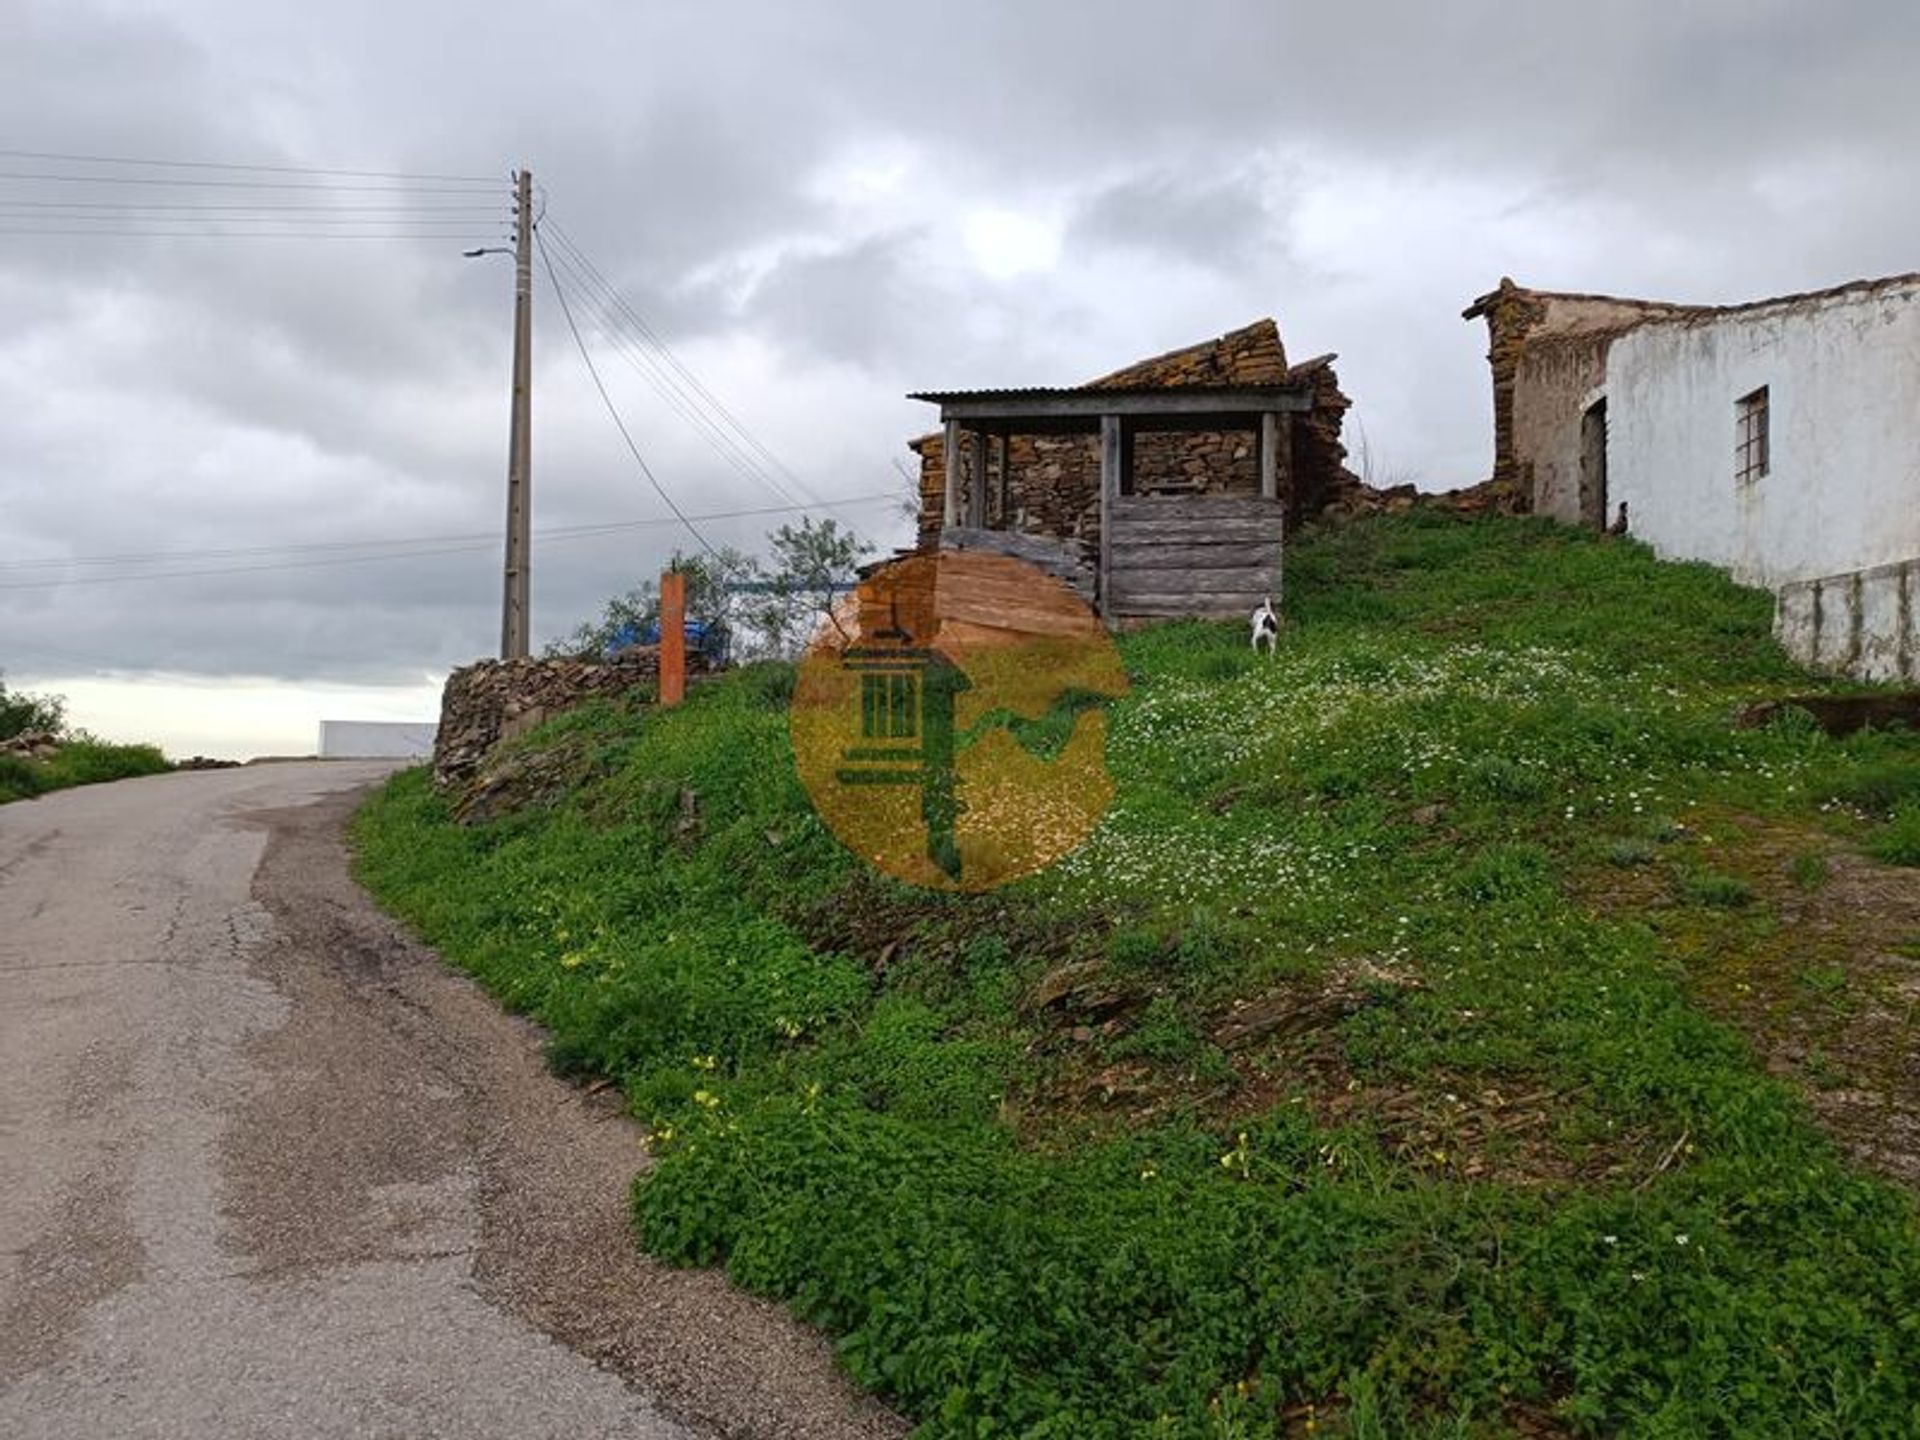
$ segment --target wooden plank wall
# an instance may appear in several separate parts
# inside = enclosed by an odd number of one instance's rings
[[[940,541],[942,551],[984,551],[1013,557],[1035,566],[1067,584],[1090,608],[1096,602],[1094,568],[1081,558],[1078,545],[1015,532],[968,528],[955,528],[943,531]]]
[[[1185,496],[1115,496],[1111,501],[1107,558],[1111,595],[1104,609],[1109,619],[1177,617],[1244,618],[1270,594],[1278,607],[1281,597],[1284,504],[1278,499],[1247,495],[1202,494]]]

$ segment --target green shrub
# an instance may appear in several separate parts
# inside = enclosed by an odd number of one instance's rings
[[[1630,868],[1648,865],[1656,858],[1656,851],[1653,844],[1646,840],[1635,838],[1626,838],[1615,841],[1609,848],[1608,855],[1610,863],[1621,868]]]
[[[27,798],[38,794],[48,787],[41,767],[20,756],[5,754],[0,756],[0,800]]]
[[[1151,1001],[1132,1028],[1109,1048],[1116,1057],[1139,1057],[1167,1062],[1195,1059],[1200,1054],[1203,1044],[1199,1033],[1177,1004],[1167,997],[1161,996]]]
[[[1478,904],[1536,902],[1557,894],[1552,857],[1540,846],[1532,844],[1492,845],[1473,859],[1460,873],[1455,886],[1459,894]]]
[[[1868,852],[1886,863],[1904,866],[1920,866],[1920,800],[1906,800],[1895,807],[1887,824],[1875,831],[1867,841]]]
[[[83,735],[66,741],[47,759],[33,762],[18,756],[0,756],[0,802],[30,797],[63,788],[166,772],[172,768],[158,749],[148,745],[119,745],[97,741]]]
[[[1807,852],[1793,857],[1789,864],[1789,877],[1797,887],[1807,890],[1815,890],[1825,885],[1830,877],[1830,864],[1825,854],[1818,852]]]
[[[97,783],[167,772],[171,767],[157,747],[137,744],[114,744],[83,738],[64,743],[43,766],[50,788]]]
[[[1920,800],[1920,763],[1908,759],[1871,762],[1838,779],[1831,788],[1834,797],[1842,802],[1875,814],[1888,815],[1903,804]]]
[[[1687,895],[1696,903],[1716,908],[1737,909],[1749,905],[1755,897],[1751,883],[1738,877],[1714,872],[1705,872],[1691,877],[1687,883]]]
[[[65,702],[60,696],[35,694],[9,689],[0,678],[0,740],[10,739],[27,732],[42,731],[59,735],[65,731]]]

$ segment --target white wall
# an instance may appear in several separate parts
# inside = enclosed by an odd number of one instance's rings
[[[1837,576],[1920,557],[1920,283],[1818,300],[1800,300],[1715,318],[1650,322],[1615,339],[1607,356],[1609,516],[1622,499],[1630,505],[1631,532],[1664,556],[1713,562],[1746,583],[1777,587],[1787,582]],[[1763,385],[1769,388],[1771,471],[1757,482],[1736,481],[1736,400]]]
[[[320,723],[319,755],[323,758],[431,758],[438,726],[433,722],[324,721]]]

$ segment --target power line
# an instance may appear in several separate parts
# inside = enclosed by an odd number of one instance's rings
[[[683,363],[671,348],[606,278],[557,222],[554,226],[555,236],[603,287],[651,346],[657,350],[674,371],[683,377],[716,414],[769,464],[782,473],[805,493],[805,485],[704,383],[699,376]]]
[[[9,149],[0,149],[1,158],[148,167],[354,177],[399,180],[474,182],[492,182],[498,177],[338,169],[270,164],[248,164],[221,162],[122,157]]]
[[[691,425],[739,474],[786,500],[808,499],[811,508],[833,511],[834,504],[823,501],[743,425],[651,329],[557,225],[554,238],[563,247],[556,258],[561,269],[585,292],[606,339],[672,410]],[[741,435],[792,483],[788,485],[723,429],[715,415]],[[846,515],[841,516],[849,533],[864,545],[873,543]],[[684,383],[663,367],[663,362],[686,379]]]
[[[557,263],[580,286],[590,304],[595,304],[595,315],[602,333],[617,353],[654,390],[664,403],[713,446],[715,452],[741,475],[784,499],[800,499],[766,472],[722,432],[691,396],[681,389],[644,348],[615,311],[595,295],[593,284],[562,254]]]
[[[642,472],[663,501],[702,547],[717,561],[721,560],[719,553],[671,498],[641,454],[605,387],[577,326],[565,291],[560,282],[540,233],[537,229],[532,233],[572,337],[606,409]]]
[[[0,171],[0,180],[70,184],[208,188],[220,189],[361,192],[394,194],[414,192],[437,195],[493,193],[497,182],[446,184],[440,182],[393,184],[342,183],[330,182],[179,178],[147,176],[94,175],[33,171]]]
[[[617,310],[646,343],[685,383],[684,387],[670,375],[664,377],[671,388],[688,399],[723,454],[731,459],[737,453],[745,463],[745,471],[776,492],[818,500],[808,485],[787,465],[699,378],[621,294],[557,221],[552,226],[556,240],[577,262]],[[708,418],[708,412],[740,438],[753,454],[745,451]],[[849,521],[848,529],[863,545],[872,543]],[[778,479],[781,475],[791,484],[791,490]]]
[[[492,549],[498,542],[497,533],[483,533],[370,541],[312,542],[305,545],[236,548],[231,550],[151,552],[144,556],[70,557],[69,561],[27,560],[0,562],[6,568],[22,568],[65,563],[158,563],[169,560],[234,557],[362,546],[395,547],[378,554],[326,556],[264,564],[112,575],[90,575],[26,581],[0,581],[0,590],[51,589],[67,586],[257,573],[469,553]],[[542,544],[599,538],[642,529],[734,519],[789,513],[814,507],[799,505],[742,508],[687,516],[667,501],[674,515],[538,530],[533,537]],[[892,497],[878,494],[837,499],[836,504],[872,502]]]
[[[213,225],[259,227],[341,227],[380,228],[423,227],[431,229],[453,228],[465,231],[487,230],[490,223],[476,216],[435,217],[403,214],[322,216],[318,215],[232,215],[86,214],[8,213],[0,206],[0,220],[16,225],[55,225],[92,230],[145,226],[185,227]]]
[[[631,335],[649,370],[660,378],[654,383],[688,402],[702,424],[710,429],[715,442],[744,462],[748,472],[774,490],[783,490],[779,479],[727,434],[722,425],[740,433],[780,470],[786,470],[765,446],[760,444],[668,346],[609,280],[557,224],[552,235],[573,258],[589,287],[602,297],[614,329]],[[787,477],[799,485],[799,478],[787,470]]]
[[[46,200],[0,197],[0,209],[65,210],[131,212],[159,211],[201,213],[213,212],[288,213],[499,213],[499,205],[470,202],[447,204],[416,202],[393,205],[295,203],[279,204],[248,202],[234,204],[132,200],[118,201]]]
[[[176,238],[223,240],[246,239],[278,239],[311,240],[344,239],[399,241],[434,240],[453,243],[481,242],[497,238],[497,234],[450,231],[423,232],[303,231],[172,230],[25,228],[0,227],[0,235],[13,236],[89,237],[102,238]]]

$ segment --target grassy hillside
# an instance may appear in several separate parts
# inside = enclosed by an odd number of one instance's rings
[[[670,715],[582,710],[527,741],[567,784],[491,823],[456,826],[419,771],[395,779],[357,822],[364,880],[446,954],[549,1027],[557,1066],[621,1079],[659,1160],[635,1189],[639,1243],[677,1262],[717,1265],[835,1334],[848,1369],[940,1435],[1889,1436],[1920,1433],[1920,1231],[1907,1193],[1855,1163],[1822,1126],[1824,1097],[1902,1085],[1907,1052],[1848,1046],[1857,1033],[1903,1045],[1883,981],[1848,929],[1875,907],[1821,899],[1870,869],[1888,895],[1911,876],[1857,858],[1920,859],[1920,739],[1902,732],[1835,741],[1791,720],[1748,732],[1727,723],[1739,701],[1808,686],[1768,639],[1769,601],[1702,568],[1658,564],[1640,547],[1537,524],[1416,516],[1367,522],[1306,540],[1292,555],[1289,630],[1278,661],[1253,660],[1237,627],[1172,624],[1122,641],[1135,689],[1110,717],[1117,805],[1091,843],[1052,871],[983,897],[920,893],[865,871],[820,827],[793,776],[782,711],[791,673],[759,667],[707,686]],[[1897,907],[1879,912],[1875,964],[1919,953]]]
[[[0,804],[74,786],[165,772],[172,768],[156,746],[115,744],[83,738],[64,741],[58,751],[49,759],[35,760],[16,755],[0,754]]]

